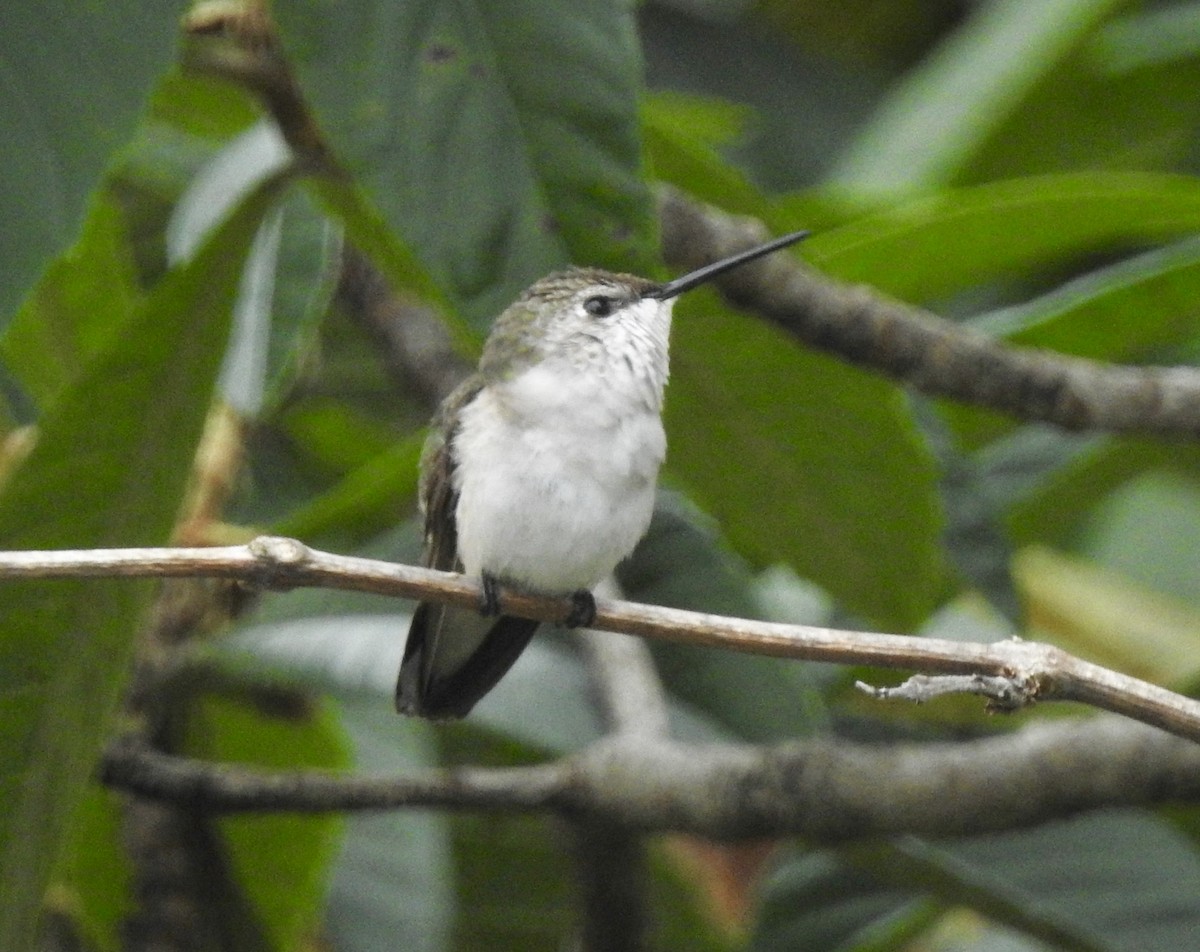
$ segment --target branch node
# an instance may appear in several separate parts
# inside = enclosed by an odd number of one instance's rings
[[[900,685],[889,687],[876,687],[861,681],[854,682],[856,688],[878,699],[885,700],[907,700],[920,704],[944,695],[959,693],[973,694],[987,698],[987,710],[992,713],[1011,712],[1033,704],[1037,699],[1039,685],[1036,677],[1014,671],[1003,676],[967,675],[946,675],[940,676],[914,675]]]
[[[313,555],[312,550],[300,541],[288,537],[260,536],[251,541],[246,547],[257,563],[254,581],[258,586],[269,589],[285,591],[295,587],[294,577],[296,570],[311,562]]]

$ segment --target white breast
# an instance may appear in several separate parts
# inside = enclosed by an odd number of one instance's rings
[[[489,385],[464,409],[455,441],[458,545],[466,574],[478,576],[485,570],[504,582],[553,595],[594,587],[632,550],[647,528],[652,511],[657,473],[665,455],[666,442],[657,405],[648,405],[644,388],[631,387],[628,380],[602,380],[562,364],[552,368],[544,362],[505,383]]]

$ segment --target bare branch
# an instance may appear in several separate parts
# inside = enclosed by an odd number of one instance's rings
[[[638,639],[614,639],[586,629],[580,637],[606,729],[620,735],[665,738],[669,729],[666,699],[649,651],[644,642]]]
[[[640,835],[621,826],[609,823],[579,820],[571,824],[581,902],[580,946],[583,952],[639,952],[647,947],[650,918],[647,890],[649,880],[645,846]]]
[[[396,293],[375,266],[357,249],[348,247],[343,258],[343,268],[337,296],[354,317],[375,339],[385,367],[397,385],[421,399],[432,411],[470,371],[471,367],[454,348],[453,338],[436,312],[409,297]]]
[[[215,813],[284,811],[312,813],[391,809],[416,806],[532,813],[553,806],[568,782],[563,767],[557,765],[504,769],[464,768],[436,771],[420,776],[392,778],[351,778],[321,771],[263,771],[236,765],[213,764],[156,751],[133,735],[114,740],[102,759],[99,778],[110,787]]]
[[[1189,367],[1132,367],[1107,364],[1051,352],[1011,347],[912,306],[892,301],[867,288],[842,284],[822,276],[788,255],[777,255],[722,275],[716,282],[733,302],[771,320],[805,344],[882,373],[932,396],[943,396],[1009,413],[1021,419],[1049,422],[1067,428],[1199,436],[1200,432],[1200,371]],[[762,223],[699,204],[674,191],[666,191],[661,207],[664,257],[680,270],[694,268],[760,242],[767,232]]]
[[[1005,677],[1027,684],[1029,701],[1071,700],[1121,714],[1193,740],[1200,740],[1200,702],[1141,680],[1082,660],[1050,645],[1014,640],[985,644],[756,621],[618,601],[598,600],[594,629],[762,655],[936,673]],[[0,578],[133,577],[214,577],[238,579],[252,585],[278,589],[317,586],[447,602],[472,607],[479,603],[479,585],[460,576],[417,567],[321,552],[290,539],[262,536],[245,546],[190,549],[106,549],[76,551],[0,553]],[[572,610],[570,600],[538,597],[505,590],[500,605],[505,613],[546,621],[563,622]]]
[[[798,834],[825,845],[900,833],[947,836],[1024,827],[1098,808],[1200,802],[1200,746],[1118,717],[1098,717],[1086,720],[1034,724],[1013,733],[969,742],[886,745],[857,744],[835,739],[808,739],[771,747],[693,746],[635,738],[609,738],[559,762],[529,767],[441,769],[402,777],[352,777],[317,771],[271,772],[238,765],[210,764],[164,754],[128,740],[110,746],[100,773],[107,785],[213,812],[288,810],[314,812],[422,807],[517,812],[551,811],[570,818],[615,825],[630,830],[683,832],[719,840]]]
[[[571,823],[577,874],[581,896],[581,944],[584,952],[635,952],[646,947],[650,918],[646,851],[641,834],[619,824],[582,818]],[[633,744],[641,737],[651,741],[666,739],[669,731],[667,703],[648,648],[641,639],[616,639],[585,629],[580,638],[597,703],[607,730]]]
[[[856,688],[879,699],[901,699],[920,704],[949,694],[964,693],[982,696],[989,699],[988,710],[1011,712],[1032,703],[1031,692],[1036,689],[1036,685],[1013,677],[989,677],[980,675],[964,676],[938,676],[914,675],[900,685],[892,687],[875,687],[860,681],[855,682]]]

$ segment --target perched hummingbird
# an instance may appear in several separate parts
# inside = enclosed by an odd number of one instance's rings
[[[500,680],[529,642],[539,622],[498,614],[501,588],[572,598],[567,627],[591,624],[596,609],[591,591],[631,552],[650,524],[658,473],[667,445],[660,415],[668,372],[668,336],[675,297],[723,272],[800,240],[808,233],[799,231],[724,259],[664,284],[631,275],[577,268],[549,275],[529,287],[495,322],[476,373],[449,395],[437,412],[421,460],[420,499],[425,521],[425,565],[482,580],[480,611],[423,601],[414,613],[398,678],[396,706],[401,713],[436,718],[462,718]]]

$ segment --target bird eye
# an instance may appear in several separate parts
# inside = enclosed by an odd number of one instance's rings
[[[606,317],[611,315],[616,309],[616,301],[612,298],[602,295],[598,295],[587,298],[584,302],[584,308],[586,312],[595,317]]]

